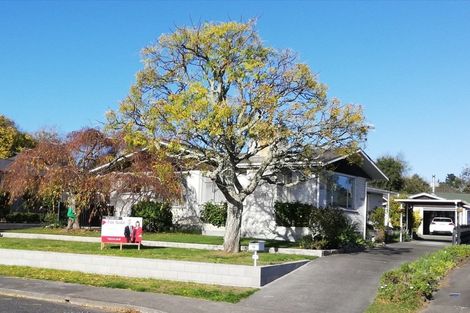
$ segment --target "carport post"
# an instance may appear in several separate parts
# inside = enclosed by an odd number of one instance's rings
[[[402,242],[403,242],[403,212],[402,214],[403,209],[403,205],[404,204],[400,203],[400,237],[399,241]]]

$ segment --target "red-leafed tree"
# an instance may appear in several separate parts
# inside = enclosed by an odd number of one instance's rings
[[[74,206],[77,217],[87,208],[91,210],[91,217],[108,204],[111,192],[144,192],[165,200],[175,199],[179,193],[179,185],[170,160],[160,157],[158,153],[149,154],[145,151],[137,151],[130,153],[126,149],[119,138],[110,138],[97,129],[88,128],[68,134],[64,139],[55,135],[39,136],[37,146],[20,154],[8,169],[2,187],[9,192],[11,201],[27,195],[32,196],[38,199],[47,199],[56,204],[65,194],[70,204]],[[80,219],[77,218],[73,228],[78,228]]]

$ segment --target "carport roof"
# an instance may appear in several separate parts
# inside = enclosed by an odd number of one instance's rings
[[[447,204],[461,206],[468,208],[470,208],[470,194],[452,193],[444,193],[434,194],[420,193],[422,194],[413,195],[406,199],[396,199],[397,202],[405,204],[426,204],[430,205],[435,204]],[[462,197],[463,194],[469,197]]]

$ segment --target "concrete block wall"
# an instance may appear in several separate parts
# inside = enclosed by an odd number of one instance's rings
[[[259,287],[279,277],[308,262],[304,261],[271,266],[256,267],[252,266],[223,264],[166,260],[93,255],[34,251],[28,250],[0,249],[0,264],[25,266],[64,270],[68,270],[107,275],[116,275],[132,277],[150,278],[192,282],[243,287]]]

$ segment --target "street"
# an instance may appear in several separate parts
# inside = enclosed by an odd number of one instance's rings
[[[92,309],[64,303],[62,304],[44,301],[35,300],[5,296],[0,296],[0,313],[103,313],[107,311]]]

